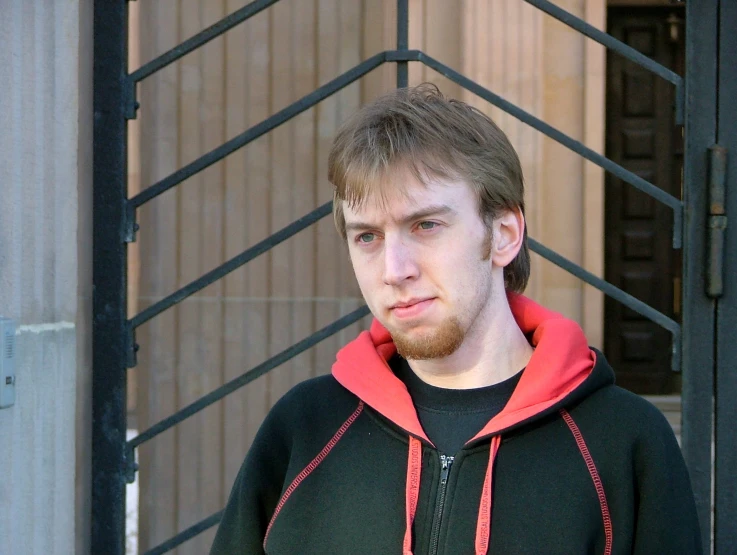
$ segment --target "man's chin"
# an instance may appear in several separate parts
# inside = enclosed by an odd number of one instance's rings
[[[444,358],[451,355],[460,347],[465,335],[457,320],[451,318],[439,326],[427,327],[417,327],[407,330],[388,329],[392,337],[398,353],[406,359],[421,360]]]

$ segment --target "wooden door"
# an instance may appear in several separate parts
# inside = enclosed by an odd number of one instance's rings
[[[607,62],[607,83],[606,154],[610,159],[680,199],[683,149],[682,128],[675,125],[675,87],[637,65],[609,51]],[[676,320],[680,320],[680,252],[672,249],[672,210],[610,174],[607,178],[605,198],[605,278],[610,282]],[[680,389],[680,380],[671,370],[671,336],[669,332],[608,297],[605,303],[605,354],[615,369],[618,384],[639,394],[658,394],[675,393]],[[681,75],[684,68],[684,40],[683,9],[673,8],[610,8],[608,15],[608,30],[615,37]]]

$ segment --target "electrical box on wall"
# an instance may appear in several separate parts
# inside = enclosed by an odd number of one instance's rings
[[[11,319],[0,317],[0,409],[13,406],[15,402],[15,341],[16,337],[15,330],[15,322]]]

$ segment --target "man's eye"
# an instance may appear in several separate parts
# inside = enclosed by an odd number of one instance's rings
[[[437,226],[437,222],[427,221],[423,221],[418,224],[419,229],[428,230],[432,229]]]
[[[375,240],[375,234],[373,233],[363,233],[356,238],[357,242],[362,243],[369,243]]]

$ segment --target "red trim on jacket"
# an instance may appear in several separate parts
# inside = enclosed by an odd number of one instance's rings
[[[420,423],[410,396],[404,384],[394,375],[387,362],[396,352],[390,333],[375,319],[369,331],[364,331],[355,339],[338,352],[332,371],[336,380],[374,409],[411,434],[430,442]]]
[[[568,426],[572,433],[585,462],[594,484],[600,504],[602,515],[605,534],[605,546],[604,555],[611,555],[612,551],[613,537],[613,531],[611,518],[604,489],[597,469],[583,437],[578,427],[572,417],[565,409],[561,409],[560,414]]]
[[[486,555],[490,541],[493,482],[493,477],[494,465],[499,447],[501,442],[501,435],[497,435],[491,439],[490,455],[482,491],[480,506],[477,518],[477,526],[475,542],[475,551],[476,555]]]
[[[416,512],[419,497],[422,461],[422,449],[421,442],[410,435],[409,442],[409,447],[407,477],[405,497],[406,505],[406,521],[405,534],[403,544],[403,555],[412,555],[412,527]]]
[[[495,417],[470,441],[493,435],[490,456],[479,509],[475,546],[477,554],[486,553],[490,540],[493,467],[501,440],[500,431],[525,421],[554,405],[576,390],[592,373],[595,363],[595,358],[579,325],[521,295],[508,293],[509,305],[515,321],[535,350],[515,390],[505,408]],[[390,333],[375,319],[369,331],[364,332],[338,352],[331,372],[337,381],[375,410],[410,434],[410,448],[406,496],[407,524],[403,546],[403,555],[410,555],[412,525],[415,490],[408,485],[415,480],[409,475],[421,468],[421,462],[414,464],[412,450],[419,443],[416,438],[421,438],[432,444],[422,428],[411,398],[404,384],[394,374],[387,363],[396,352]]]
[[[535,350],[510,400],[502,412],[490,421],[472,440],[492,434],[528,419],[557,403],[577,388],[593,371],[595,356],[588,346],[583,332],[577,323],[541,306],[524,296],[510,293],[508,297],[511,310],[516,322]],[[394,375],[387,362],[396,352],[390,333],[375,319],[369,331],[364,332],[338,352],[332,371],[336,380],[378,412],[412,435],[430,442],[420,424],[411,398],[404,384]]]
[[[270,531],[279,513],[291,495],[297,488],[319,465],[323,461],[345,433],[362,412],[364,407],[363,401],[359,401],[358,407],[342,425],[331,439],[315,458],[298,474],[284,493],[277,505],[266,531],[263,542],[264,550],[266,546]]]
[[[535,350],[509,401],[502,411],[490,421],[471,441],[507,428],[532,417],[559,402],[581,385],[592,372],[596,361],[594,352],[589,348],[583,331],[577,323],[539,305],[521,295],[508,294],[509,304],[516,322]]]

